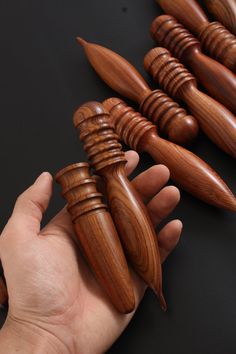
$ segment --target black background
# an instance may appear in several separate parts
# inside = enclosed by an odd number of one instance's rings
[[[39,0],[2,0],[0,4],[0,41],[1,45],[0,66],[0,115],[1,119],[0,142],[1,181],[0,186],[1,216],[1,229],[5,225],[18,194],[28,187],[41,171],[48,170],[53,174],[66,165],[86,158],[73,127],[72,115],[77,106],[88,100],[102,100],[114,94],[96,75],[90,67],[82,50],[76,42],[75,37],[79,35],[90,41],[99,43],[114,50],[128,59],[150,80],[143,70],[142,63],[144,55],[154,44],[149,35],[149,27],[152,20],[162,11],[153,1],[97,0]],[[170,218],[180,218],[184,223],[184,230],[180,244],[164,265],[164,289],[169,308],[166,314],[161,312],[158,302],[152,293],[148,291],[135,317],[125,332],[108,353],[191,354],[236,354],[236,237],[235,233],[236,219],[232,213],[210,207],[182,192],[182,201]],[[213,166],[235,192],[236,188],[235,173],[235,163],[232,158],[223,153],[202,135],[191,149]],[[55,193],[46,216],[45,222],[61,208],[64,203],[60,196],[59,188],[55,185]],[[136,172],[143,170],[153,163],[149,157],[144,155]],[[6,308],[0,315],[3,323]]]

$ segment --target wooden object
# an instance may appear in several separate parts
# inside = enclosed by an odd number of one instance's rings
[[[177,58],[191,68],[194,74],[202,85],[206,88],[209,94],[224,105],[235,114],[236,112],[236,76],[227,68],[218,62],[203,54],[201,50],[199,41],[187,30],[171,16],[167,15],[163,15],[156,18],[153,22],[151,28],[151,34],[160,46],[167,48],[171,52],[173,56]]]
[[[126,254],[133,268],[154,291],[159,297],[161,306],[165,311],[166,305],[162,291],[162,273],[158,245],[157,240],[153,226],[149,218],[147,211],[138,194],[126,177],[124,167],[126,163],[125,155],[121,150],[121,146],[118,142],[118,137],[115,133],[108,113],[100,103],[94,102],[90,102],[81,106],[76,112],[74,116],[74,124],[80,133],[80,138],[95,170],[104,180],[106,188],[108,203]]]
[[[232,193],[223,181],[211,167],[198,157],[189,151],[179,146],[160,138],[157,133],[156,127],[138,112],[135,112],[133,108],[127,106],[125,102],[118,98],[110,98],[103,102],[104,107],[110,112],[110,116],[116,132],[120,137],[123,142],[138,152],[148,152],[157,163],[162,163],[168,167],[170,171],[171,177],[179,186],[189,193],[207,203],[217,207],[224,208],[229,210],[236,211],[236,200]]]
[[[214,58],[221,62],[230,69],[235,72],[236,70],[236,37],[228,31],[225,27],[218,22],[210,22],[202,9],[196,0],[156,0],[158,3],[166,13],[173,16],[194,34],[197,35],[204,49]]]
[[[236,35],[236,1],[234,0],[205,0],[204,3],[213,16],[219,21],[233,33]]]
[[[161,135],[166,137],[170,140],[181,145],[189,144],[194,140],[198,133],[198,125],[195,118],[187,115],[185,110],[160,90],[152,91],[143,78],[131,64],[119,55],[108,49],[98,45],[90,43],[78,38],[79,43],[83,46],[89,61],[98,74],[109,86],[120,94],[138,103],[143,114],[154,122],[158,124],[159,130]]]
[[[195,78],[190,73],[178,60],[172,57],[167,49],[161,47],[152,49],[145,57],[144,62],[145,69],[153,76],[154,80],[159,82],[159,83],[171,96],[184,101],[192,113],[198,120],[202,129],[209,138],[224,151],[236,158],[236,118],[231,112],[222,105],[202,92],[198,90]]]
[[[8,294],[6,286],[1,276],[0,279],[0,305],[4,305],[7,302],[8,298]]]
[[[113,304],[120,313],[127,313],[133,311],[135,307],[135,299],[128,268],[118,235],[110,214],[107,210],[107,206],[102,203],[102,194],[97,192],[95,179],[90,176],[88,163],[78,163],[69,166],[60,171],[56,176],[57,182],[61,184],[62,190],[62,194],[68,203],[68,210],[71,216],[76,234],[83,253],[87,261],[103,289],[104,289]]]

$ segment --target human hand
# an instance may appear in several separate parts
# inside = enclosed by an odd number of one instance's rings
[[[0,333],[0,353],[7,353],[12,352],[16,345],[20,353],[35,353],[37,348],[37,353],[74,353],[87,354],[102,353],[106,351],[118,337],[130,321],[134,313],[123,315],[119,314],[113,307],[81,256],[73,240],[75,236],[71,219],[65,208],[61,211],[41,230],[40,225],[44,211],[46,210],[52,194],[52,178],[50,174],[44,173],[37,179],[35,183],[18,198],[13,213],[0,238],[0,255],[6,280],[9,297],[9,310],[6,322]],[[173,186],[163,187],[169,179],[169,173],[166,167],[161,165],[152,167],[135,178],[132,182],[146,204],[152,221],[155,226],[173,210],[179,201],[179,191]],[[175,246],[179,239],[182,227],[182,222],[175,220],[166,225],[159,233],[158,238],[162,263]],[[146,288],[142,280],[131,270],[137,305],[141,300]],[[126,168],[127,175],[131,173],[138,163],[138,155],[134,152],[127,152],[126,156],[128,161]]]

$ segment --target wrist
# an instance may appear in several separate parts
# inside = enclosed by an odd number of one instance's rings
[[[54,334],[52,330],[45,329],[40,325],[32,323],[22,320],[16,320],[8,317],[0,333],[0,354],[13,353],[17,352],[19,354],[31,354],[33,353],[38,354],[42,354],[46,353],[51,354],[72,354],[73,352],[70,347]]]

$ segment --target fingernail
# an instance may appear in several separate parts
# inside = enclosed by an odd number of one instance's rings
[[[52,180],[52,177],[50,173],[48,172],[44,172],[40,174],[35,181],[34,184],[36,184],[40,183],[40,184],[44,182],[49,182],[47,181]]]

